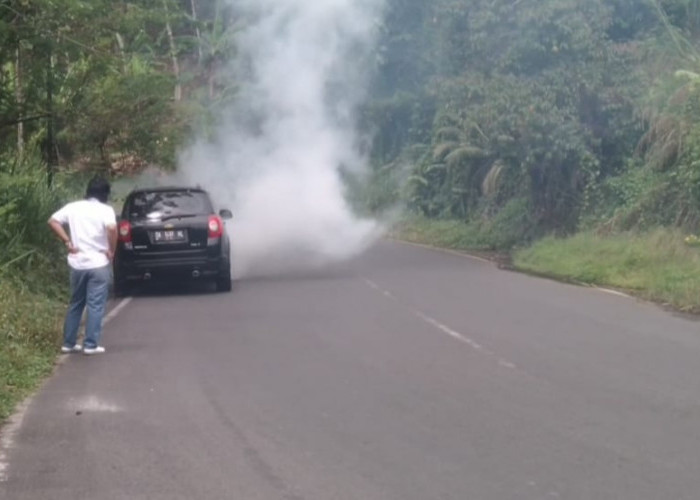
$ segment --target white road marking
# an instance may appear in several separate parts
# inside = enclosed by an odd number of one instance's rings
[[[123,299],[108,313],[104,319],[103,324],[107,324],[118,315],[120,311],[124,309],[132,300],[131,296]]]
[[[633,299],[634,298],[630,295],[619,291],[606,288],[596,287],[592,287],[601,292],[612,295],[629,299]]]
[[[96,395],[92,395],[77,401],[73,399],[69,400],[68,405],[70,411],[80,412],[109,413],[118,413],[124,410],[120,407],[100,399]]]
[[[499,356],[495,353],[486,348],[473,339],[457,331],[423,312],[415,308],[401,304],[424,322],[449,336],[454,339],[469,346],[474,350],[495,359],[498,365],[509,370],[518,370],[518,367],[513,363]],[[400,304],[399,299],[389,291],[383,288],[372,280],[364,278],[365,283],[371,288],[380,293],[384,296]]]
[[[518,369],[516,365],[508,361],[501,359],[499,359],[499,365],[505,368],[511,369],[512,370],[516,370]]]
[[[0,428],[0,483],[7,482],[9,471],[9,451],[13,449],[15,445],[15,438],[19,432],[30,405],[33,400],[33,396],[30,396],[16,408],[14,414],[10,417],[5,425]],[[117,406],[111,405],[100,401],[96,398],[87,398],[83,403],[82,411],[96,411],[109,412],[122,411]],[[128,297],[120,301],[106,316],[103,321],[103,324],[107,324],[112,320],[131,302],[132,298]],[[75,357],[76,353],[59,357],[57,365],[64,363],[71,355]],[[81,407],[76,410],[81,412]]]
[[[468,345],[477,351],[482,351],[485,349],[480,344],[443,324],[431,317],[419,311],[413,311],[417,316],[427,323],[431,325],[455,339]]]

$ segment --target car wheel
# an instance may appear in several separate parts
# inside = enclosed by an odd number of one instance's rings
[[[131,291],[131,287],[127,281],[127,280],[123,278],[119,272],[115,271],[114,273],[113,288],[113,292],[115,297],[125,297],[129,295]]]
[[[232,286],[230,265],[220,272],[216,279],[216,288],[218,292],[229,292],[232,290]]]
[[[131,286],[127,283],[123,281],[118,281],[120,282],[115,281],[114,286],[114,296],[120,298],[129,296],[131,293]]]

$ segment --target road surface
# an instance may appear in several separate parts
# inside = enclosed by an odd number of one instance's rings
[[[30,404],[4,451],[7,465],[0,488],[2,500],[163,500],[222,499],[253,500],[697,500],[700,496],[700,324],[627,298],[502,271],[487,262],[386,241],[355,261],[323,271],[239,282],[231,294],[200,293],[148,294],[136,297],[106,326],[104,341],[109,353],[100,357],[70,356]]]

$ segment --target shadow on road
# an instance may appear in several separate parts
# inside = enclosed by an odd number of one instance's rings
[[[233,279],[233,294],[238,287],[266,283],[283,283],[344,280],[360,275],[353,266],[346,264],[321,269],[298,271],[292,271],[280,273],[252,275]],[[215,283],[209,280],[195,281],[145,282],[133,285],[129,292],[128,296],[135,298],[179,296],[195,296],[218,295],[223,294],[216,290]]]
[[[179,282],[173,281],[171,282],[156,282],[148,283],[146,282],[133,285],[130,290],[128,296],[133,298],[146,297],[160,297],[190,295],[213,295],[218,293],[214,283],[209,281],[183,281]]]
[[[343,280],[355,277],[359,274],[355,269],[347,265],[335,266],[323,269],[296,271],[292,271],[276,273],[251,275],[242,277],[234,281],[234,286],[237,284],[247,284],[271,282],[292,282],[315,281],[326,281]]]

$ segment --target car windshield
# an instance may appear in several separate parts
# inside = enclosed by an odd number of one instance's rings
[[[187,216],[205,214],[211,213],[212,209],[210,202],[206,193],[199,191],[193,191],[176,190],[168,191],[139,192],[132,195],[128,208],[128,212],[129,218],[154,218],[158,219],[163,217],[172,216]]]

